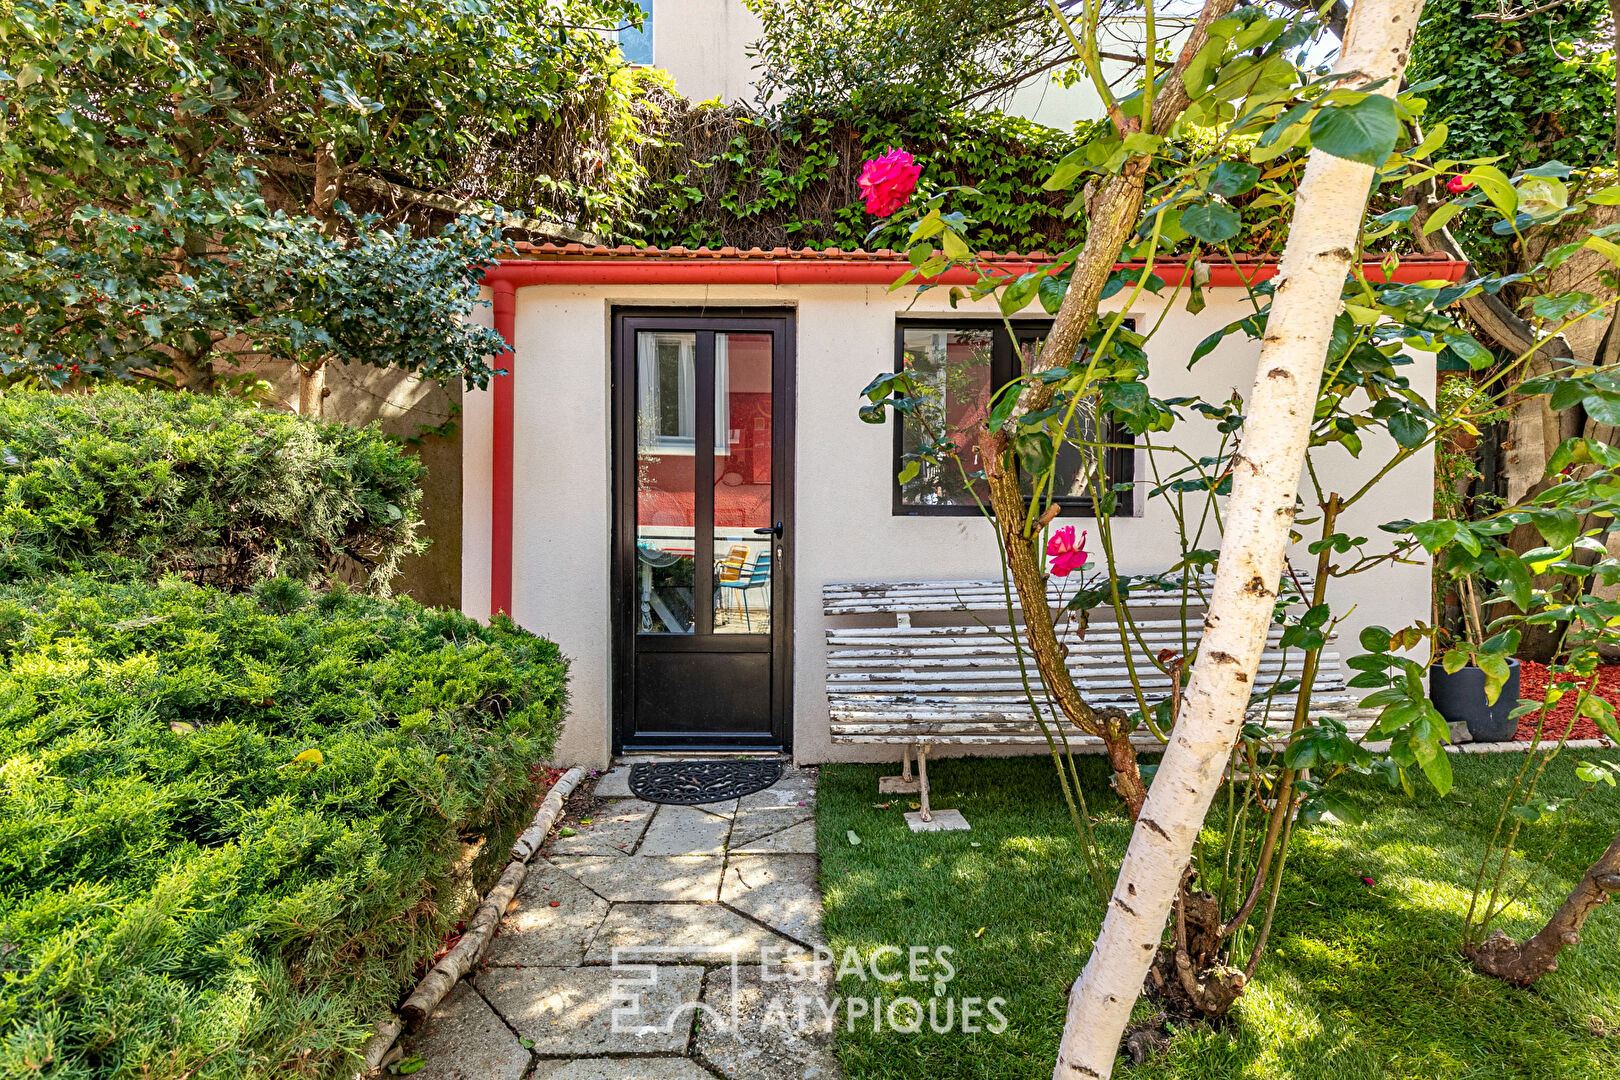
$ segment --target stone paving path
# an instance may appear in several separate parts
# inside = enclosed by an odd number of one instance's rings
[[[574,835],[555,835],[533,865],[480,973],[459,985],[417,1033],[404,1037],[404,1052],[424,1060],[417,1080],[798,1080],[838,1080],[826,1009],[832,974],[809,963],[814,947],[823,945],[814,824],[815,772],[789,768],[773,788],[738,799],[696,807],[649,804],[631,796],[625,765],[599,777],[593,792],[575,792],[560,823]]]

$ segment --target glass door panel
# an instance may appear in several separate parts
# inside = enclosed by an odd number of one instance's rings
[[[773,343],[770,333],[716,333],[714,351],[716,412],[714,457],[713,546],[716,591],[713,630],[715,634],[770,634],[771,604],[775,543],[772,490],[772,399]]]
[[[641,331],[636,335],[635,492],[636,532],[636,561],[639,613],[636,630],[641,634],[693,634],[697,626],[697,584],[695,569],[697,385],[697,334],[689,332]]]

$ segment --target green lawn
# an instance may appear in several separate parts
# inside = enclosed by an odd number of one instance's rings
[[[1457,788],[1444,800],[1426,791],[1411,800],[1367,781],[1355,789],[1368,810],[1366,824],[1321,826],[1296,834],[1272,949],[1226,1031],[1179,1030],[1166,1054],[1137,1069],[1122,1061],[1115,1075],[1158,1080],[1225,1077],[1418,1080],[1620,1078],[1620,908],[1595,912],[1581,946],[1566,952],[1561,968],[1526,992],[1475,974],[1455,951],[1468,885],[1505,784],[1523,760],[1519,754],[1456,757]],[[1050,1077],[1069,984],[1084,963],[1101,920],[1048,759],[940,761],[931,766],[935,806],[962,809],[973,831],[913,836],[900,816],[906,799],[879,810],[876,779],[895,767],[827,766],[821,770],[818,822],[828,937],[839,957],[851,945],[866,957],[881,946],[950,945],[958,972],[945,994],[954,998],[1004,996],[1008,1028],[1000,1034],[874,1032],[869,1020],[839,1030],[839,1052],[850,1080],[995,1080]],[[1532,898],[1533,916],[1502,923],[1516,937],[1532,927],[1620,828],[1620,795],[1604,788],[1583,799],[1551,877]],[[1128,835],[1118,804],[1105,789],[1103,761],[1082,760],[1101,843],[1115,866]],[[842,995],[929,998],[930,985],[881,984],[847,975],[838,984]],[[1548,771],[1547,793],[1576,793],[1571,759]],[[1552,828],[1536,826],[1525,846],[1541,852]]]

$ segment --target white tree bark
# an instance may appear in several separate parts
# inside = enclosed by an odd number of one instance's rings
[[[1353,261],[1373,168],[1312,150],[1300,188],[1245,424],[1205,631],[1174,731],[1135,828],[1095,947],[1072,992],[1053,1080],[1104,1080],[1112,1074],[1122,1034],[1157,949],[1180,882],[1241,724],[1266,636],[1286,551],[1315,402],[1343,282]],[[1403,73],[1423,0],[1356,0],[1337,67],[1349,88],[1387,77],[1380,93],[1393,94]]]

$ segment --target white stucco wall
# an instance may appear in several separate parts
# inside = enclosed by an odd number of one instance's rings
[[[558,760],[599,765],[607,760],[611,740],[609,566],[611,523],[609,331],[612,310],[620,305],[792,307],[796,312],[797,356],[796,532],[790,551],[795,573],[794,753],[802,761],[890,757],[893,752],[829,744],[820,589],[825,583],[903,578],[942,579],[996,576],[998,563],[990,527],[975,517],[900,517],[892,515],[892,429],[858,420],[858,391],[879,371],[893,369],[895,319],[910,297],[878,286],[833,286],[549,286],[518,289],[516,310],[513,618],[556,641],[572,661],[572,705]],[[1216,289],[1196,318],[1176,306],[1152,341],[1151,388],[1161,398],[1194,393],[1216,401],[1252,385],[1257,346],[1232,337],[1189,372],[1185,364],[1196,342],[1245,311],[1240,290]],[[488,392],[466,394],[464,594],[468,614],[487,615],[489,593],[489,488],[491,417]],[[1340,634],[1347,651],[1369,622],[1397,627],[1429,616],[1428,567],[1392,566],[1335,585],[1336,610],[1353,609]],[[1348,515],[1345,528],[1384,551],[1380,520],[1430,517],[1433,461],[1425,454],[1396,469],[1369,502]],[[1163,570],[1180,552],[1168,510],[1139,496],[1137,518],[1116,520],[1116,550],[1126,572]],[[1370,436],[1360,464],[1338,447],[1316,452],[1318,474],[1329,489],[1348,494],[1387,459],[1387,443]],[[1191,451],[1214,449],[1208,425],[1191,420],[1176,429],[1178,442]],[[1418,353],[1419,362],[1405,369],[1419,393],[1433,394],[1433,359]],[[931,291],[908,309],[912,312],[948,311],[943,294]],[[1161,314],[1156,300],[1135,311],[1149,324]],[[1295,565],[1315,566],[1301,547]],[[1138,482],[1147,473],[1138,454]]]
[[[740,0],[653,0],[653,65],[670,73],[679,92],[694,103],[716,98],[727,105],[740,101],[753,105],[755,98],[753,59],[747,54],[751,45],[761,37],[762,23]]]

